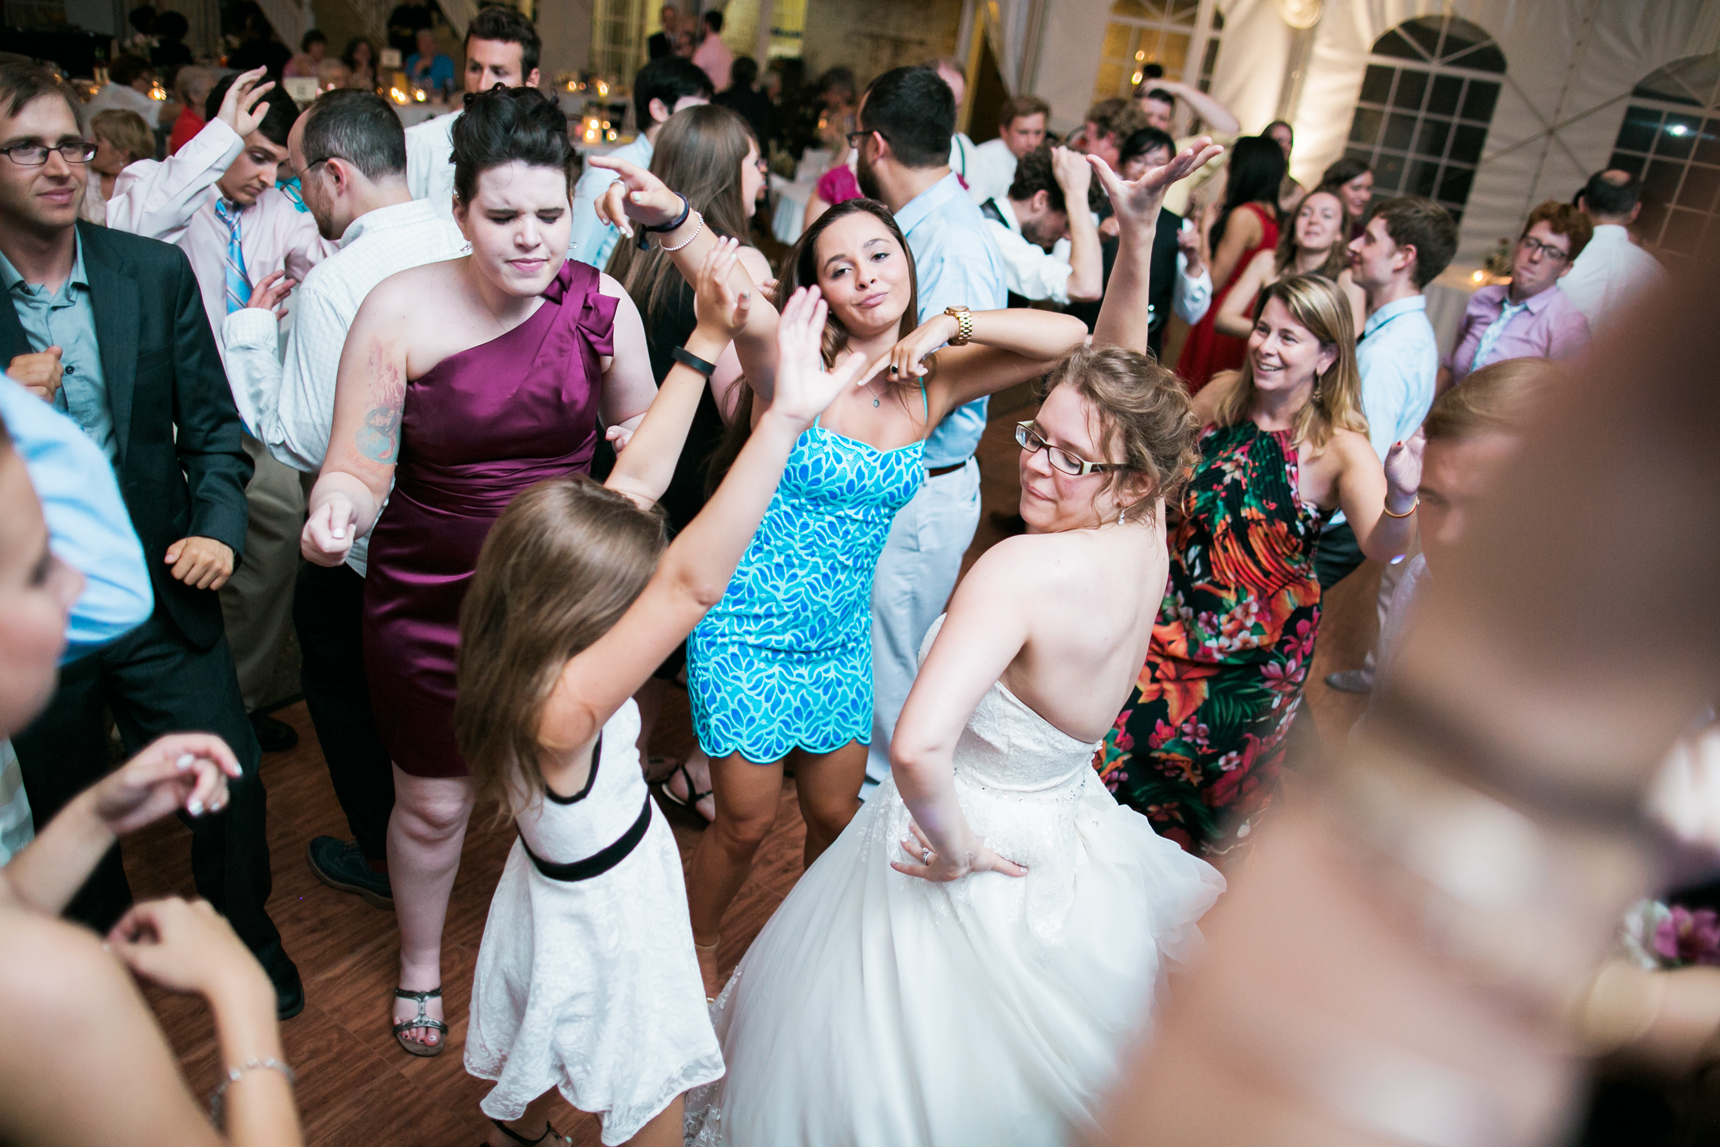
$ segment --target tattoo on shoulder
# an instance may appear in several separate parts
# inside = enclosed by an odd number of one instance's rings
[[[356,445],[360,454],[368,460],[381,464],[395,464],[398,460],[399,435],[404,401],[404,384],[402,368],[398,362],[383,360],[380,350],[373,350],[367,366],[376,403],[366,412],[363,424],[356,433]]]

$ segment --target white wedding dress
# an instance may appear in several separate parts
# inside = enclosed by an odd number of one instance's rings
[[[1201,944],[1196,922],[1225,887],[1219,872],[1154,832],[1144,817],[1117,804],[1090,766],[1095,746],[1060,732],[998,683],[983,697],[953,752],[955,785],[969,823],[993,850],[1031,870],[1022,879],[986,872],[941,885],[895,872],[910,817],[892,781],[886,781],[825,854],[802,877],[747,952],[712,1010],[728,1074],[688,1096],[687,1141],[700,1147],[950,1147],[1060,1144],[1092,1126],[1105,1093],[1117,1079],[1125,1049],[1147,1023],[1167,961],[1187,959]]]

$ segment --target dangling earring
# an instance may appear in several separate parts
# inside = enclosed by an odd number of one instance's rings
[[[1119,515],[1116,523],[1120,526],[1125,524],[1125,511],[1121,506],[1119,509]]]

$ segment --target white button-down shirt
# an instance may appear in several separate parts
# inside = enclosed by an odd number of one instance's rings
[[[210,120],[180,151],[163,161],[146,160],[128,165],[116,180],[113,195],[107,203],[107,226],[175,244],[185,252],[194,270],[217,345],[225,356],[222,328],[226,317],[225,272],[230,231],[215,213],[219,192],[215,185],[244,147],[243,140],[222,120]],[[320,237],[313,216],[297,209],[281,190],[269,188],[250,206],[240,209],[240,243],[247,275],[253,287],[274,271],[286,270],[288,276],[302,283],[311,268],[337,248]]]
[[[1001,137],[978,145],[973,151],[965,177],[970,197],[976,205],[982,205],[989,199],[1005,200],[1013,181],[1018,161]]]
[[[1617,315],[1642,292],[1667,281],[1668,274],[1654,256],[1633,243],[1626,228],[1620,225],[1602,224],[1594,226],[1592,237],[1574,262],[1570,271],[1559,280],[1558,287],[1582,311],[1592,329]]]
[[[405,131],[407,157],[407,183],[413,198],[428,200],[442,218],[451,221],[454,177],[452,130],[463,109],[432,118]]]
[[[371,211],[349,224],[337,253],[316,267],[297,290],[293,327],[287,339],[284,363],[277,355],[277,326],[268,311],[249,307],[226,316],[227,370],[241,416],[278,460],[303,472],[319,472],[331,434],[340,355],[349,329],[365,297],[383,279],[409,268],[461,256],[470,250],[455,224],[439,217],[430,201],[416,199]],[[362,576],[366,570],[368,537],[356,539],[345,562]]]

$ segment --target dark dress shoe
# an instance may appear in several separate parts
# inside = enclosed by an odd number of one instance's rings
[[[297,746],[299,739],[297,731],[290,725],[270,716],[259,713],[251,713],[249,719],[262,751],[268,753],[286,752]]]
[[[277,1005],[277,1021],[283,1021],[295,1017],[303,1011],[305,1004],[305,994],[301,978],[295,964],[285,953],[280,943],[276,942],[255,954],[269,977],[276,993]]]
[[[356,842],[347,842],[331,836],[319,836],[312,839],[307,846],[307,860],[315,875],[325,884],[338,890],[357,894],[374,906],[390,909],[394,906],[389,877],[371,869]]]

